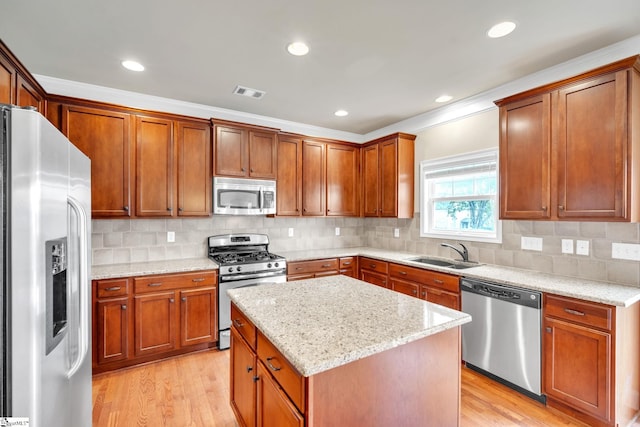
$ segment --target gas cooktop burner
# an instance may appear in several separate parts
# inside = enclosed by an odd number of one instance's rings
[[[280,257],[274,254],[266,252],[256,252],[254,253],[230,253],[212,254],[211,256],[213,260],[221,264],[230,264],[243,263],[258,262],[279,259]]]

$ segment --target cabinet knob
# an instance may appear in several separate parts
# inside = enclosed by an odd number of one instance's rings
[[[171,207],[167,207],[167,211],[170,211],[168,212],[172,211],[172,208]]]
[[[174,303],[175,302],[174,298],[172,298],[168,301],[171,303]]]
[[[183,212],[183,208],[180,207],[178,210],[179,212]]]
[[[558,208],[560,210],[564,210],[564,206],[563,205],[559,205]]]
[[[126,212],[129,211],[129,207],[128,206],[124,206],[122,209]]]
[[[547,333],[551,333],[552,332],[552,328],[550,327],[546,327],[545,329]]]
[[[252,378],[254,382],[256,382],[260,379],[259,376],[255,376]]]
[[[246,369],[247,372],[251,372],[253,369],[253,367],[251,366],[247,366]]]
[[[427,292],[423,291],[422,290],[421,295],[423,298],[426,297],[426,293]]]
[[[243,168],[245,167],[241,168],[241,172],[245,172],[245,168]]]
[[[543,206],[540,208],[544,211],[546,211],[548,209],[547,206]]]
[[[417,295],[417,290],[413,289],[412,291],[413,295]]]
[[[187,300],[187,298],[186,297],[182,297],[181,300],[181,301],[186,302]]]
[[[251,167],[250,172],[253,173],[254,171],[253,167],[252,169]]]
[[[124,310],[128,309],[127,308],[127,306],[128,305],[125,304],[121,305],[121,309]]]

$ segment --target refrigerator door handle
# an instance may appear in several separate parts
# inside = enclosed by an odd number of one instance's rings
[[[79,351],[76,360],[72,361],[71,367],[67,373],[67,377],[70,378],[76,373],[83,363],[88,351],[89,315],[88,298],[84,295],[87,287],[87,265],[88,260],[87,253],[88,249],[87,244],[88,240],[87,229],[87,215],[81,204],[72,197],[68,196],[68,204],[76,214],[78,219],[77,223],[79,242],[79,260],[80,262],[78,276],[79,281],[78,289],[80,318],[78,323],[79,333]]]

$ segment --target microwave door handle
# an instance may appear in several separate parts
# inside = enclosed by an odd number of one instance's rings
[[[264,205],[264,194],[263,187],[260,187],[259,190],[259,209],[262,210]]]

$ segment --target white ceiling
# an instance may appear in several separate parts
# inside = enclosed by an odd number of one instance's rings
[[[433,99],[444,93],[451,94],[456,102],[571,59],[640,34],[640,1],[636,0],[437,0],[229,0],[185,0],[179,1],[151,0],[3,0],[0,10],[0,37],[32,73],[234,110],[363,135],[440,107]],[[484,35],[490,26],[505,19],[519,23],[514,33],[502,39],[490,39]],[[262,101],[231,94],[237,84],[267,91]],[[301,39],[311,47],[307,57],[293,57],[286,52],[286,44]],[[147,67],[144,73],[132,73],[119,66],[122,59],[137,59]],[[333,111],[346,108],[351,114],[343,118],[334,117]]]

